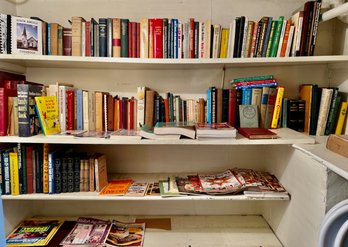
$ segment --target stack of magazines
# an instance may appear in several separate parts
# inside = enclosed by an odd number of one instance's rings
[[[218,138],[235,138],[237,132],[235,128],[230,125],[226,123],[207,124],[205,123],[197,123],[196,126],[196,133],[197,139],[203,139],[203,140],[211,138],[217,139]]]

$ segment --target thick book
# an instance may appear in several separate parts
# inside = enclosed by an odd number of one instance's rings
[[[100,154],[95,157],[94,161],[95,179],[96,191],[99,192],[108,184],[108,179],[107,170],[106,157],[104,154]]]
[[[177,122],[171,122],[167,123],[163,122],[157,122],[154,128],[154,133],[157,135],[163,135],[161,134],[169,135],[180,135],[193,139],[195,139],[196,132],[195,131],[195,127],[193,123]]]
[[[239,128],[238,131],[238,133],[250,139],[275,139],[277,138],[277,134],[267,129],[263,128]]]
[[[128,26],[129,20],[127,19],[121,19],[121,57],[129,57],[128,48],[128,36],[129,38],[128,30]]]
[[[330,135],[328,139],[326,144],[326,148],[333,152],[334,152],[347,158],[348,158],[348,135]]]
[[[72,54],[72,29],[70,28],[63,28],[63,55],[66,56],[71,56]]]
[[[86,21],[81,17],[74,16],[73,18],[72,16],[72,56],[82,56],[82,23]]]
[[[35,97],[36,107],[37,112],[40,122],[41,128],[44,134],[44,135],[48,135],[55,134],[60,132],[59,116],[58,109],[57,100],[56,96],[38,96],[40,97]]]
[[[0,89],[0,136],[6,136],[7,134],[10,121],[9,116],[9,107],[8,109],[9,103],[8,105],[10,97],[15,97],[17,96],[17,92],[15,89],[1,88]]]
[[[113,18],[112,21],[112,43],[113,53],[113,57],[120,57],[121,55],[121,20],[118,18]]]
[[[235,138],[236,136],[236,129],[227,123],[207,124],[202,123],[198,124],[198,122],[195,126],[196,130],[197,139],[206,138]]]
[[[321,97],[320,104],[318,119],[316,135],[319,136],[321,136],[325,134],[325,129],[327,122],[329,112],[330,108],[331,98],[332,100],[333,89],[331,88],[323,88]]]
[[[338,113],[338,117],[336,126],[335,133],[337,135],[343,134],[342,132],[344,123],[347,115],[348,102],[342,102],[340,106],[340,108]]]
[[[163,58],[163,20],[159,18],[155,18],[154,20],[153,18],[153,52],[154,58]]]

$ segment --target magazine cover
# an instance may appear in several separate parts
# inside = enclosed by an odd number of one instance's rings
[[[143,244],[145,229],[145,223],[123,223],[118,221],[114,221],[111,227],[111,229],[108,236],[106,240],[106,244],[109,246],[142,246]]]
[[[6,246],[43,246],[47,245],[51,238],[52,238],[64,221],[62,219],[54,218],[38,219],[40,218],[33,218],[31,219],[27,219],[22,222],[15,228],[13,232],[8,235],[6,241]]]
[[[145,196],[146,190],[147,192],[148,183],[144,182],[134,182],[128,189],[128,190],[125,195],[126,196],[141,196],[139,197]]]
[[[57,100],[56,96],[42,96],[38,97],[35,97],[36,105],[37,112],[39,117],[41,127],[43,131],[44,135],[48,135],[60,133],[60,129],[59,116]]]
[[[111,225],[110,222],[91,218],[79,218],[77,222],[71,232],[65,237],[61,243],[61,245],[96,245],[104,243],[107,236],[110,230]]]
[[[103,189],[100,193],[100,195],[124,195],[128,190],[128,188],[132,185],[133,181],[132,179],[124,179],[120,180],[113,180],[108,183]]]
[[[12,16],[11,31],[11,54],[33,54],[42,55],[42,29],[41,25],[42,25],[41,21],[36,20],[28,18]]]

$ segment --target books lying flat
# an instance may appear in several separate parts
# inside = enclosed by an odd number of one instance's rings
[[[235,138],[236,136],[236,132],[237,132],[235,128],[226,123],[208,124],[201,124],[197,123],[195,127],[196,127],[196,131],[197,139],[206,138]]]
[[[132,185],[133,181],[132,179],[126,179],[122,180],[114,180],[109,182],[100,193],[100,195],[116,195],[114,196],[121,195],[125,195],[128,190],[128,188]]]
[[[180,135],[193,139],[195,139],[195,127],[193,123],[179,122],[157,122],[154,128],[154,133],[157,135]]]
[[[110,139],[131,140],[140,140],[141,138],[140,134],[139,136],[139,131],[135,130],[120,129],[115,131],[110,134]]]
[[[46,246],[62,224],[64,220],[56,218],[31,218],[23,221],[13,230],[13,232],[8,235],[6,241],[6,246]]]
[[[154,140],[178,140],[180,139],[180,135],[178,134],[171,134],[163,135],[165,134],[159,135],[155,134],[153,128],[150,128],[145,125],[140,129],[139,134],[142,138]]]
[[[238,131],[240,134],[250,139],[274,139],[278,138],[276,133],[264,128],[239,128]]]
[[[145,223],[125,223],[117,221],[113,221],[111,228],[106,240],[106,246],[143,246],[144,237],[145,231]]]

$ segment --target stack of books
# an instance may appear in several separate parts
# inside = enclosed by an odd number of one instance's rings
[[[235,138],[236,136],[236,132],[237,132],[235,128],[226,123],[220,123],[216,124],[196,124],[196,133],[197,139],[207,139],[214,138],[212,139],[231,138]]]

